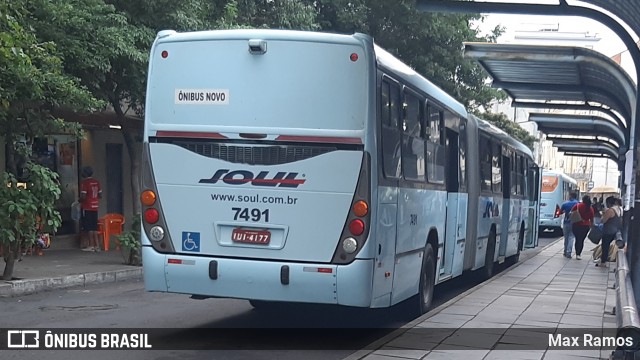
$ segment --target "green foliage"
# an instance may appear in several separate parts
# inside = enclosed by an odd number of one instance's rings
[[[122,233],[118,238],[123,251],[123,257],[126,264],[131,265],[140,265],[141,261],[140,251],[141,247],[141,217],[139,213],[134,218],[132,222],[131,229]]]
[[[472,28],[471,22],[480,19],[480,15],[430,13],[416,11],[415,0],[328,0],[310,1],[317,9],[322,30],[347,33],[362,32],[371,35],[379,45],[388,50],[469,108],[473,109],[489,104],[492,100],[504,98],[504,93],[488,86],[485,82],[487,75],[476,62],[463,57],[463,41],[483,42],[494,40],[501,30],[496,28],[493,33],[485,37],[480,36],[478,30]]]
[[[45,167],[28,160],[23,168],[25,172],[19,181],[13,173],[5,172],[2,176],[2,186],[0,186],[0,244],[3,248],[3,257],[11,270],[13,261],[19,257],[23,248],[33,245],[41,233],[53,233],[61,224],[61,216],[55,208],[55,203],[61,192],[57,181],[58,177],[56,173]],[[17,145],[20,152],[28,158],[26,147]],[[5,270],[4,279],[10,279],[12,275]]]
[[[484,112],[486,113],[476,113],[475,115],[482,119],[487,121],[506,132],[507,133],[533,150],[534,143],[538,140],[533,136],[531,135],[517,123],[508,119],[507,115],[500,113]]]
[[[61,121],[51,114],[53,109],[64,107],[76,111],[90,111],[100,106],[87,90],[78,85],[78,80],[64,73],[61,58],[55,55],[56,47],[54,43],[39,40],[28,23],[31,15],[26,9],[28,2],[24,0],[0,2],[0,100],[0,128],[9,141],[17,140],[17,136],[26,135],[27,139],[52,133],[63,132],[78,132],[78,126]]]

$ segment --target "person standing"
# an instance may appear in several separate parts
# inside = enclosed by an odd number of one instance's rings
[[[596,263],[596,266],[601,266],[606,267],[608,262],[610,245],[615,237],[616,233],[622,229],[622,210],[617,204],[615,197],[609,196],[606,200],[606,204],[607,208],[604,212],[602,217],[603,231],[601,247],[602,253],[600,263]]]
[[[572,231],[575,237],[576,260],[580,260],[582,251],[584,246],[584,241],[594,220],[594,211],[592,207],[591,199],[588,195],[584,195],[581,202],[572,207],[571,211],[578,211],[582,220],[572,224]]]
[[[594,225],[599,225],[601,222],[602,211],[603,209],[602,198],[600,198],[594,197],[592,203],[592,207],[594,214]]]
[[[569,200],[563,203],[560,209],[562,214],[564,214],[563,224],[564,246],[564,257],[571,259],[572,255],[572,249],[574,245],[575,237],[572,230],[572,224],[569,215],[570,212],[573,207],[578,204],[577,194],[572,192],[569,196]]]
[[[99,181],[92,177],[93,171],[90,166],[84,166],[80,175],[84,178],[80,185],[80,201],[82,213],[81,218],[81,231],[88,236],[88,247],[81,249],[84,251],[94,251],[99,252],[100,248],[98,230],[98,213],[99,203],[102,196],[102,192]]]

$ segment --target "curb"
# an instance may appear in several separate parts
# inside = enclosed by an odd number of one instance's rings
[[[462,298],[470,294],[483,286],[500,278],[505,275],[509,271],[504,271],[496,276],[475,286],[452,298],[446,302],[433,309],[403,326],[375,341],[366,346],[364,349],[359,350],[344,358],[341,360],[360,360],[379,349],[384,345],[389,342],[415,327],[420,323],[436,315]],[[518,263],[511,266],[508,270],[514,269],[553,245],[562,239],[562,238],[548,244],[539,250],[538,254],[531,257],[524,261]]]
[[[37,293],[37,292],[74,287],[82,287],[93,284],[117,282],[142,278],[142,267],[137,268],[80,274],[69,275],[51,278],[30,279],[7,281],[0,285],[0,297],[12,297]]]

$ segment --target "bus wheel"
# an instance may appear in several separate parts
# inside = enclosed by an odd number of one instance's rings
[[[431,308],[432,304],[435,282],[436,261],[433,248],[431,244],[427,244],[425,249],[420,277],[418,299],[418,307],[419,315],[426,313]]]
[[[483,269],[483,276],[486,280],[490,278],[494,275],[495,269],[495,265],[494,258],[496,242],[496,234],[492,231],[488,239],[487,248],[485,256],[485,265]]]

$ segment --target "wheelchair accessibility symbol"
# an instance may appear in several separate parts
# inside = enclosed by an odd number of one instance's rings
[[[182,251],[196,252],[200,252],[200,232],[182,232]]]

